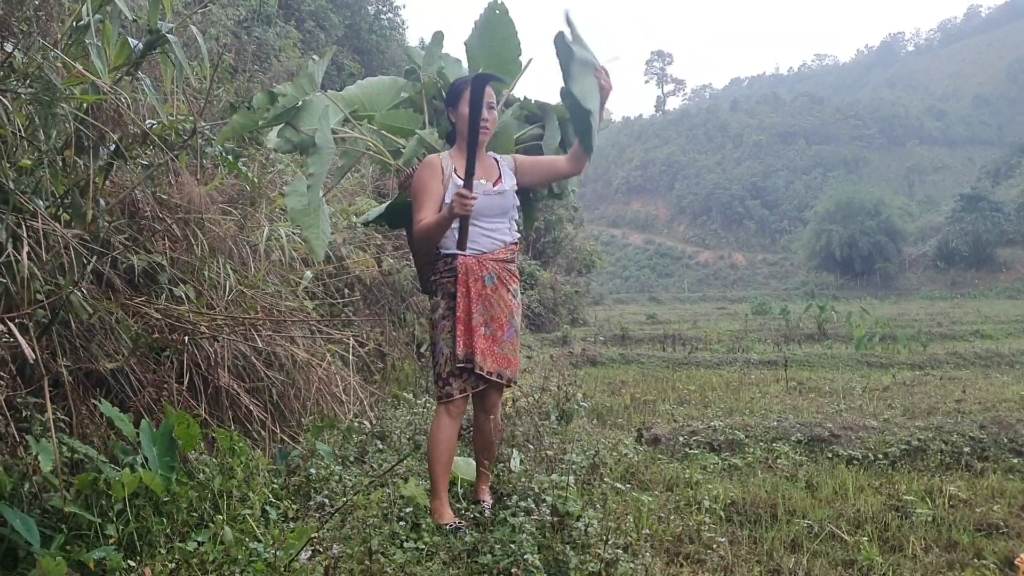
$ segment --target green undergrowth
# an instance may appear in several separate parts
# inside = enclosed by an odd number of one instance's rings
[[[751,347],[735,357],[759,355],[777,327],[766,316],[742,329],[751,305],[667,307],[642,313],[630,308],[599,309],[597,326],[559,335],[563,343],[531,336],[524,347],[524,382],[506,398],[504,439],[495,476],[496,516],[484,519],[471,501],[471,485],[457,476],[452,483],[453,505],[472,530],[462,539],[445,535],[429,522],[424,443],[433,408],[422,376],[407,370],[372,418],[310,422],[298,445],[257,447],[224,430],[210,429],[174,410],[156,422],[132,419],[103,404],[109,424],[105,438],[87,446],[65,435],[66,422],[55,420],[56,453],[47,419],[18,424],[24,453],[5,460],[0,478],[0,572],[7,574],[312,574],[964,574],[1001,576],[1017,573],[1012,561],[1024,550],[1024,381],[1020,368],[985,363],[971,348],[990,344],[964,335],[986,326],[1011,356],[1023,350],[1012,321],[1024,311],[1019,302],[943,303],[875,303],[872,316],[951,333],[937,345],[974,360],[973,368],[881,366],[851,360],[865,353],[906,360],[923,351],[900,352],[872,342],[864,352],[835,335],[815,340],[816,324],[807,327],[805,364],[703,366],[668,361],[687,352],[642,339],[596,343],[602,321],[620,320],[632,337],[645,332],[651,312],[667,325],[740,331]],[[619,362],[619,355],[642,352],[665,362]],[[467,418],[458,456],[472,457]],[[691,352],[711,358],[720,349]]]

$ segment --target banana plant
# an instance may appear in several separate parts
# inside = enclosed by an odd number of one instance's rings
[[[567,153],[578,140],[588,156],[593,150],[599,119],[600,96],[594,75],[600,65],[567,16],[571,37],[560,31],[554,41],[565,84],[561,104],[551,104],[513,95],[516,84],[530,65],[522,63],[522,50],[515,25],[503,1],[491,0],[478,19],[465,43],[467,64],[444,51],[444,33],[435,31],[425,48],[409,46],[405,51],[408,63],[401,76],[380,76],[363,79],[339,91],[322,90],[321,82],[332,52],[312,61],[294,81],[254,95],[250,103],[234,115],[219,136],[219,142],[268,129],[264,143],[277,153],[299,156],[300,171],[284,193],[290,221],[300,230],[308,254],[318,261],[323,258],[330,240],[329,209],[323,197],[324,183],[337,184],[361,162],[369,161],[399,177],[397,194],[354,220],[361,225],[398,229],[411,227],[411,204],[406,187],[415,168],[425,156],[441,151],[448,128],[444,100],[452,81],[469,73],[489,72],[510,80],[508,85],[494,86],[499,99],[499,120],[488,149],[500,154],[550,155]],[[572,194],[578,182],[565,180],[542,190],[520,190],[525,229],[534,225],[539,202],[547,198],[556,200]]]

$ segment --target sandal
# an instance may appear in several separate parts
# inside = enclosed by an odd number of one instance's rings
[[[461,535],[467,532],[467,527],[465,522],[459,519],[456,519],[452,521],[444,524],[434,523],[439,527],[452,535]]]
[[[481,500],[479,499],[475,501],[482,507],[484,517],[490,518],[493,514],[493,500]]]

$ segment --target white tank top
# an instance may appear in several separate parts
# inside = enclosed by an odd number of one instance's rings
[[[438,245],[441,254],[453,254],[476,255],[493,252],[503,248],[519,240],[519,199],[517,193],[517,182],[512,170],[497,154],[488,153],[488,161],[497,161],[502,176],[496,189],[493,182],[486,183],[476,182],[474,187],[478,197],[469,221],[469,236],[466,252],[461,252],[456,249],[459,220],[455,220]],[[463,181],[458,175],[453,173],[444,197],[442,210],[446,210],[451,202],[453,195],[463,185]]]

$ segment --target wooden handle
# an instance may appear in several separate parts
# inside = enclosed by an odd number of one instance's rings
[[[457,238],[457,250],[461,252],[465,252],[468,246],[469,218],[467,217],[459,217],[459,226]]]
[[[500,77],[487,73],[475,73],[470,81],[469,106],[469,120],[467,150],[467,155],[463,188],[472,193],[474,189],[473,182],[476,174],[477,154],[477,148],[479,141],[479,132],[483,106],[483,100],[486,87],[491,81],[503,81]],[[460,217],[457,239],[457,250],[464,253],[468,247],[469,224],[469,217]]]

